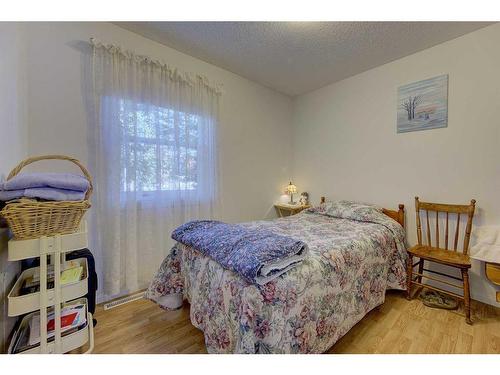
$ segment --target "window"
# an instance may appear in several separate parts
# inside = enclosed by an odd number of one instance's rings
[[[121,156],[121,192],[196,191],[199,183],[198,158],[201,119],[197,115],[148,104],[121,99],[114,105],[118,105],[119,123],[122,129]]]

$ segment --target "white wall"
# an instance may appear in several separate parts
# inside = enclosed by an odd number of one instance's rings
[[[25,95],[25,85],[23,63],[24,63],[23,34],[19,25],[3,23],[0,27],[0,148],[0,179],[3,179],[20,160],[26,157],[27,141],[27,130],[25,120],[25,109],[24,105]],[[16,320],[7,318],[6,296],[19,269],[19,264],[15,262],[8,262],[6,249],[7,235],[5,228],[0,228],[0,354],[6,350],[6,341]]]
[[[333,199],[350,199],[367,201],[389,208],[396,208],[398,203],[405,203],[408,237],[411,244],[416,243],[414,198],[417,194],[423,200],[454,203],[468,203],[471,198],[476,198],[478,208],[474,225],[500,224],[500,118],[498,114],[500,99],[500,23],[483,29],[360,74],[296,98],[294,104],[293,175],[298,186],[312,193],[313,202],[323,195]],[[396,134],[397,86],[436,76],[449,73],[448,128]],[[471,278],[473,298],[494,304],[494,288],[484,277],[482,265],[475,261]]]
[[[25,25],[28,43],[29,117],[29,142],[28,147],[30,154],[59,153],[74,155],[85,163],[87,159],[86,128],[86,113],[83,97],[83,91],[82,51],[91,36],[107,43],[114,43],[138,53],[158,58],[185,71],[205,74],[209,79],[223,83],[225,93],[222,98],[219,134],[223,206],[221,214],[222,219],[235,222],[256,219],[273,214],[272,204],[278,197],[290,178],[291,150],[291,140],[290,127],[292,111],[290,98],[222,69],[196,59],[112,24],[111,23],[31,23]]]

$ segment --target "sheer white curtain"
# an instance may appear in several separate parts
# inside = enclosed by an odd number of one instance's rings
[[[186,221],[197,218],[211,218],[217,205],[217,169],[216,136],[220,88],[201,76],[179,72],[163,63],[139,56],[115,46],[104,45],[92,39],[93,111],[89,140],[90,164],[96,188],[93,200],[91,242],[97,257],[101,300],[145,288],[173,244],[170,235],[173,229]]]

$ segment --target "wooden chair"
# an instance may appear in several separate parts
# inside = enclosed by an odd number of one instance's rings
[[[468,251],[473,217],[475,209],[475,200],[471,200],[470,205],[456,205],[424,202],[420,202],[418,197],[415,197],[417,232],[418,245],[415,246],[408,250],[409,256],[407,268],[407,299],[412,299],[411,286],[416,285],[438,291],[464,301],[466,321],[468,324],[472,324],[470,316],[470,290],[468,273],[471,263],[468,255]],[[455,268],[461,271],[461,278],[424,268],[424,263],[426,260]],[[450,286],[463,290],[463,295],[461,295],[429,285],[422,284],[422,277]],[[453,249],[448,247],[449,218],[450,214],[456,214],[457,218],[453,244]],[[467,223],[465,229],[462,252],[458,251],[460,220],[460,215],[467,215]],[[446,220],[444,232],[444,247],[440,248],[439,227],[440,212],[445,214]],[[420,213],[421,209],[427,213],[425,215],[427,227],[426,235],[427,239],[425,246],[422,242],[422,233]],[[435,212],[435,247],[431,242],[431,227],[429,223],[429,212]],[[462,282],[462,285],[458,285],[433,276],[423,275],[424,271],[457,280]],[[413,257],[418,257],[419,261],[414,264]],[[414,272],[414,267],[418,265],[418,272]]]

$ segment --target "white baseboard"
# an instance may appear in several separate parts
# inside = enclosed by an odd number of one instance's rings
[[[144,298],[144,292],[140,292],[134,294],[108,302],[103,305],[103,310],[108,310],[122,305],[128,303]]]

